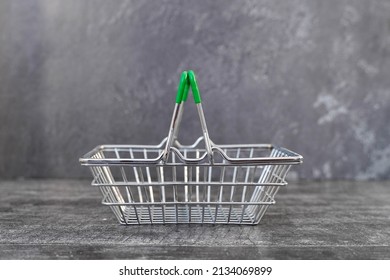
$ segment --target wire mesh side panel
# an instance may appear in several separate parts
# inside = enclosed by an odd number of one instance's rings
[[[280,187],[280,186],[287,185],[285,178],[291,166],[292,165],[265,165],[262,173],[258,180],[258,184],[255,189],[251,197],[251,201],[260,201],[276,203],[274,199]],[[254,215],[254,218],[258,224],[266,212],[271,203],[269,204],[267,203],[263,205],[256,205],[248,207],[248,211]],[[270,157],[281,157],[286,155],[275,149],[271,153]]]
[[[121,224],[160,224],[177,223],[226,224],[258,224],[269,206],[274,204],[274,198],[280,186],[286,185],[284,178],[289,169],[289,165],[264,165],[250,166],[222,164],[218,165],[186,165],[179,163],[173,154],[172,161],[165,165],[113,166],[90,166],[94,177],[94,184],[100,188],[103,196],[103,204],[110,206],[110,207]],[[275,157],[284,155],[276,150],[272,150],[270,156]],[[95,153],[94,158],[104,158],[104,152]],[[135,151],[129,148],[127,156],[132,157]],[[148,151],[144,149],[143,153],[144,159],[149,157]],[[235,154],[241,154],[240,149],[236,149]],[[120,153],[115,154],[120,158]]]

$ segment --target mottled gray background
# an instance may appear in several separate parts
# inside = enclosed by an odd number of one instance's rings
[[[287,147],[303,155],[305,159],[303,166],[293,168],[295,178],[313,179],[390,179],[390,1],[345,0],[243,1],[83,1],[35,0],[25,1],[3,0],[0,5],[0,176],[4,178],[27,177],[89,177],[88,170],[79,165],[77,158],[98,144],[111,143],[158,143],[167,133],[180,71],[193,68],[198,75],[211,137],[216,143],[273,143]],[[188,104],[181,135],[182,142],[188,143],[200,135],[194,107]]]

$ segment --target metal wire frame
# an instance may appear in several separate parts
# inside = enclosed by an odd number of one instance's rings
[[[267,164],[271,165],[276,164],[300,164],[303,160],[302,156],[285,148],[280,147],[269,144],[247,144],[225,145],[215,145],[213,142],[212,152],[219,156],[213,156],[213,161],[210,163],[204,149],[198,147],[202,141],[205,141],[203,136],[197,139],[193,145],[182,145],[177,141],[174,142],[174,146],[170,146],[170,152],[176,155],[178,160],[184,164],[200,164],[204,163],[211,164],[231,164],[256,165]],[[99,145],[79,159],[82,165],[90,166],[95,165],[121,165],[125,164],[136,165],[148,165],[169,164],[169,160],[164,162],[162,161],[163,153],[163,148],[167,141],[165,137],[160,144],[156,145]],[[237,149],[253,149],[261,151],[278,150],[284,155],[277,157],[269,156],[253,157],[243,157],[232,155],[227,152]],[[190,158],[183,154],[184,151],[189,152],[199,151],[198,157]],[[126,153],[130,149],[138,154],[138,156],[134,155],[121,156],[113,153]],[[142,153],[146,150],[147,154],[153,154],[155,157],[145,157]],[[93,157],[98,153],[103,153],[101,158]],[[106,157],[106,153],[111,154]]]
[[[196,146],[202,141],[198,140],[194,145],[184,146],[177,143],[176,148],[179,153],[173,151],[170,158],[166,163],[146,164],[141,159],[148,160],[151,155],[161,153],[163,144],[156,146],[148,146],[112,145],[100,147],[90,154],[90,159],[94,159],[93,164],[85,163],[90,167],[94,177],[92,185],[100,188],[103,195],[102,203],[110,207],[121,224],[158,224],[181,223],[222,224],[258,224],[271,204],[275,203],[274,198],[280,187],[287,185],[285,177],[290,167],[289,161],[283,161],[282,165],[278,159],[291,156],[290,151],[273,147],[269,145],[223,145],[219,146],[225,156],[221,155],[219,160],[217,155],[220,150],[215,151],[214,164],[193,160],[187,156],[191,153],[197,160],[204,151]],[[268,156],[262,159],[268,164],[258,164],[259,158],[253,162],[246,161],[246,164],[233,164],[225,158],[228,157],[238,162],[243,159],[252,158],[257,150],[268,151]],[[113,159],[117,160],[121,164],[111,164]],[[134,164],[135,160],[142,163]],[[108,165],[107,160],[112,161]]]

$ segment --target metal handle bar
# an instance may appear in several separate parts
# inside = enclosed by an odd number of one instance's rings
[[[206,150],[211,164],[213,162],[212,141],[211,141],[209,136],[205,118],[201,102],[201,99],[199,90],[196,79],[195,74],[192,70],[188,70],[188,77],[193,95],[194,100],[197,107],[197,109],[204,137],[205,144]]]
[[[212,147],[212,143],[209,137],[208,131],[201,102],[200,94],[195,75],[195,73],[191,70],[182,73],[176,97],[176,102],[172,118],[168,136],[162,159],[165,163],[169,157],[169,153],[173,143],[177,138],[178,130],[181,122],[183,111],[183,106],[188,96],[188,92],[190,88],[193,94],[194,101],[196,105],[202,129],[206,150],[207,155],[211,164],[213,160]]]

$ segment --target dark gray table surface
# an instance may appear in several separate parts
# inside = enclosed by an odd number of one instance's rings
[[[90,186],[88,181],[62,180],[18,180],[18,181],[0,181],[0,259],[390,259],[390,182],[310,182],[290,183],[287,187],[280,190],[276,197],[276,205],[270,207],[260,224],[256,226],[216,225],[184,225],[120,226],[108,207],[100,205],[100,194],[98,190]]]

